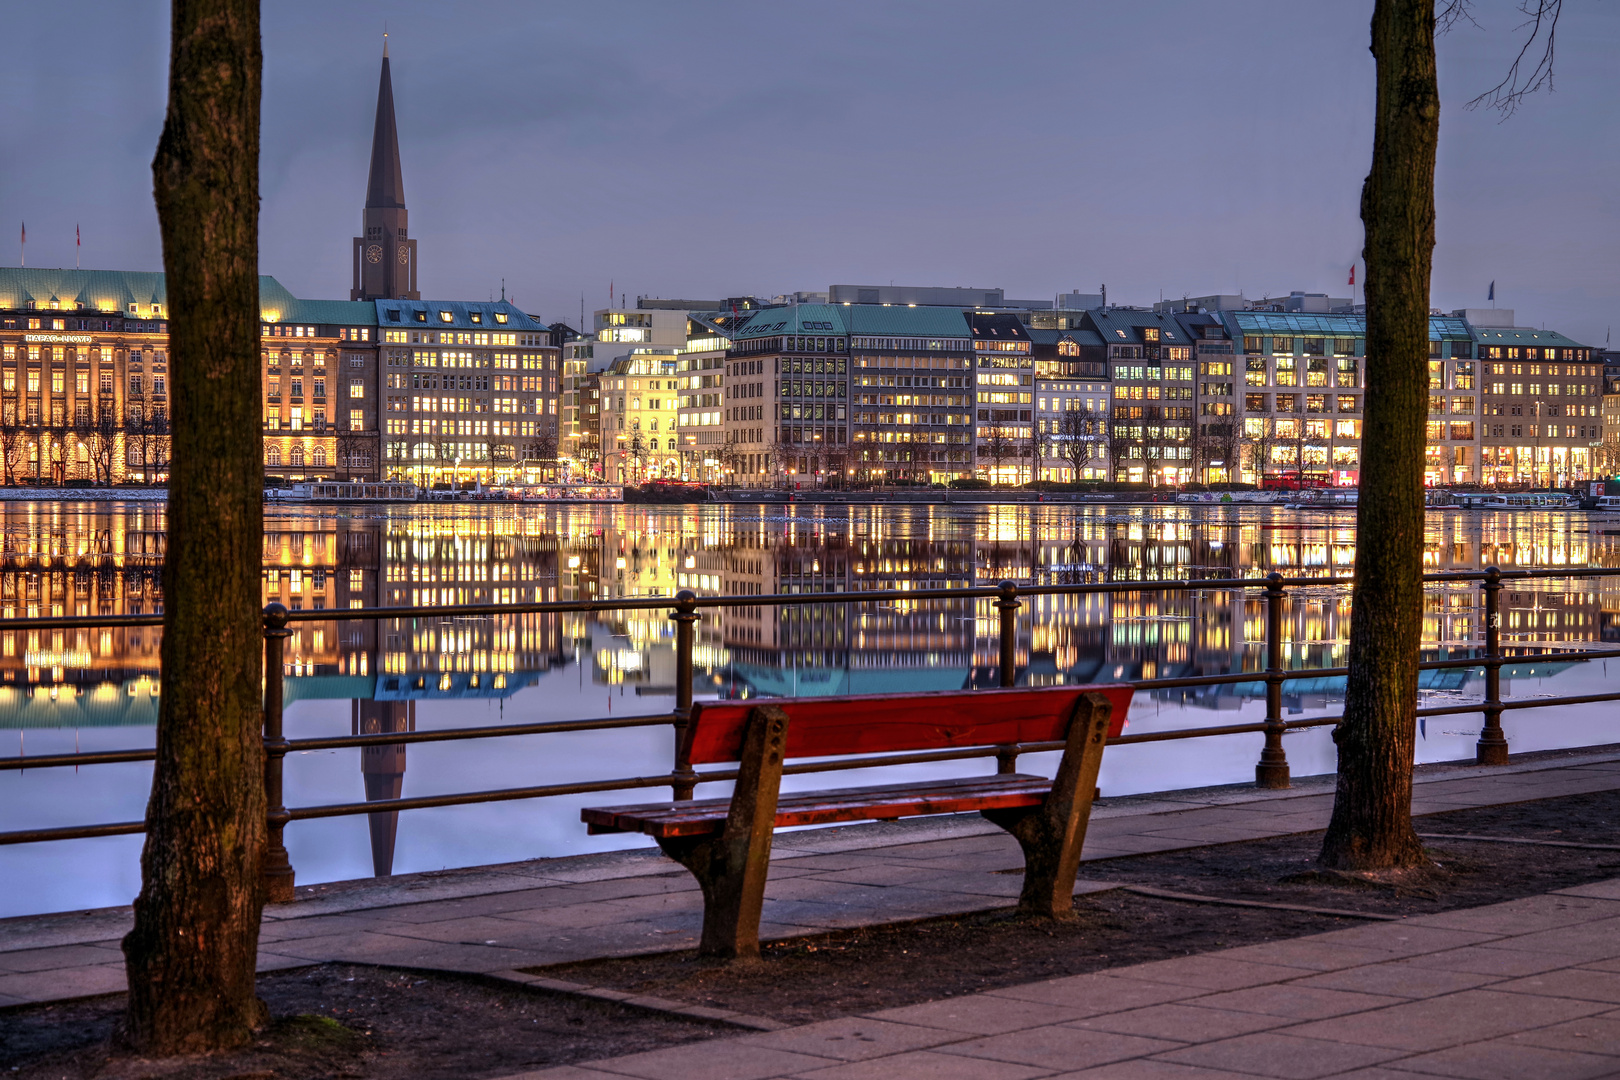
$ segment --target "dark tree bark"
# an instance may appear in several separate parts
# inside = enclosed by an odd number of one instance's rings
[[[1435,239],[1434,174],[1439,118],[1433,0],[1377,0],[1372,21],[1372,49],[1377,65],[1377,99],[1373,163],[1363,188],[1367,312],[1365,445],[1379,448],[1362,462],[1357,518],[1357,553],[1344,720],[1333,731],[1339,754],[1336,799],[1320,858],[1324,866],[1348,871],[1422,865],[1425,857],[1410,818],[1422,612],[1423,477],[1424,473],[1430,268]]]
[[[135,925],[124,941],[130,989],[125,1033],[143,1053],[200,1052],[243,1044],[266,1016],[253,991],[256,951],[263,896],[260,873],[266,830],[262,745],[260,568],[262,538],[257,265],[259,124],[262,62],[257,0],[173,0],[168,112],[153,167],[170,307],[172,443],[161,656],[164,681]]]

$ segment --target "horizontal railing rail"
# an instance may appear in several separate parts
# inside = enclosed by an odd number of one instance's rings
[[[292,899],[293,870],[284,845],[284,828],[293,821],[668,786],[676,800],[690,799],[696,786],[736,779],[736,769],[696,770],[682,752],[684,731],[692,715],[694,630],[703,610],[906,602],[992,601],[998,617],[998,686],[1015,686],[1018,615],[1029,597],[1258,590],[1265,607],[1265,667],[1247,671],[1129,680],[1138,692],[1263,683],[1266,702],[1264,719],[1248,722],[1125,734],[1109,739],[1110,746],[1249,734],[1265,736],[1255,776],[1259,787],[1289,787],[1289,768],[1281,739],[1290,732],[1337,725],[1343,715],[1284,719],[1282,691],[1289,682],[1347,677],[1349,668],[1285,668],[1284,609],[1292,598],[1309,598],[1307,590],[1350,586],[1347,577],[1285,577],[1275,572],[1264,577],[1141,580],[1019,586],[1012,583],[958,588],[699,597],[684,589],[677,596],[503,604],[289,610],[275,603],[265,610],[265,670],[285,673],[284,644],[293,623],[508,617],[672,610],[676,657],[675,707],[671,711],[639,715],[288,739],[283,734],[284,678],[266,679],[264,736],[269,835],[265,879],[272,900]],[[288,753],[665,726],[674,729],[676,753],[670,773],[288,808],[283,799],[284,761]],[[1422,578],[1429,585],[1477,585],[1483,595],[1483,631],[1479,654],[1422,661],[1421,670],[1473,669],[1484,673],[1484,697],[1476,701],[1419,707],[1417,717],[1483,714],[1475,760],[1484,765],[1507,761],[1507,742],[1500,723],[1503,712],[1620,700],[1620,692],[1503,700],[1500,685],[1501,668],[1518,663],[1584,662],[1620,656],[1620,648],[1503,650],[1499,592],[1510,582],[1620,577],[1620,568],[1560,568],[1436,572]],[[793,762],[783,770],[789,774],[819,773],[995,757],[999,772],[1013,772],[1018,756],[1061,750],[1059,741],[960,748]],[[0,771],[152,762],[155,749],[130,749],[0,757]],[[162,626],[163,615],[143,614],[10,619],[0,623],[8,631]],[[144,821],[0,831],[0,845],[139,834]]]

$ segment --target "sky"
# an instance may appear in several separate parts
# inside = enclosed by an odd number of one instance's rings
[[[1348,270],[1360,251],[1359,190],[1371,156],[1374,68],[1367,46],[1371,0],[1182,2],[827,0],[814,5],[652,0],[413,2],[275,0],[264,7],[261,266],[300,297],[347,298],[352,238],[360,228],[384,28],[389,35],[406,195],[424,297],[473,300],[506,293],[541,319],[576,321],[618,294],[701,299],[827,289],[832,283],[997,287],[1022,300],[1106,287],[1111,302],[1131,304],[1214,293],[1348,292]],[[1620,145],[1620,4],[1570,0],[1559,28],[1555,92],[1536,95],[1509,119],[1464,104],[1500,79],[1522,39],[1515,0],[1475,0],[1476,19],[1440,39],[1442,118],[1432,299],[1436,308],[1486,307],[1489,284],[1522,325],[1545,325],[1599,347],[1620,317],[1620,190],[1615,181]],[[1,259],[16,261],[20,223],[27,222],[30,265],[73,266],[77,225],[84,267],[160,270],[161,249],[149,171],[166,101],[167,6],[154,0],[78,0],[13,9],[0,85],[11,134],[0,167]]]

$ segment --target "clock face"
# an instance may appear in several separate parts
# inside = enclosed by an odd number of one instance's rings
[[[409,263],[409,250],[408,245],[401,244],[398,248],[397,255],[399,263],[403,265]]]
[[[378,245],[374,244],[367,248],[366,254],[368,261],[375,264],[380,262],[382,258],[382,248]]]

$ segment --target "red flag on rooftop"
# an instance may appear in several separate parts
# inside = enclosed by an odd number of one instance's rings
[[[1353,262],[1350,270],[1348,283],[1351,287],[1355,285],[1355,265]]]

